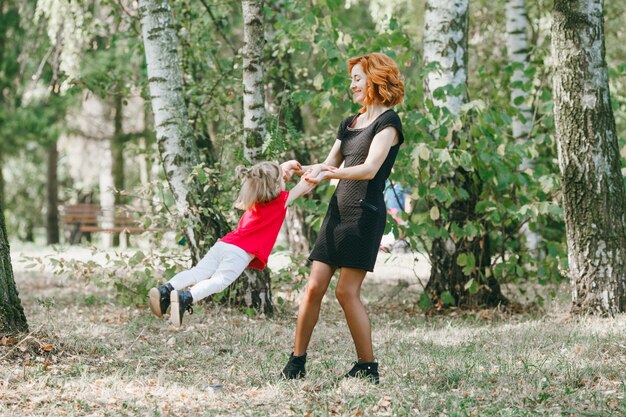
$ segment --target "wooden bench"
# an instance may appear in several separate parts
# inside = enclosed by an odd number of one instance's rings
[[[129,212],[121,206],[116,206],[111,209],[106,209],[96,204],[83,204],[66,205],[62,209],[62,223],[68,225],[74,225],[79,231],[84,233],[97,232],[120,233],[140,233],[145,231],[145,228],[138,226],[137,220],[130,216]],[[102,224],[107,221],[106,210],[113,210],[113,226],[105,227]]]

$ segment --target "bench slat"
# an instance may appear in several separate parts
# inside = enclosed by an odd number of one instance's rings
[[[80,226],[80,232],[98,232],[119,233],[123,232],[134,233],[140,233],[145,231],[146,229],[138,225],[139,221],[128,214],[124,212],[119,212],[120,206],[116,206],[112,208],[103,209],[100,205],[82,203],[63,207],[62,214],[63,212],[62,221],[65,224],[75,224]],[[99,223],[108,219],[104,219],[105,214],[110,214],[111,212],[115,213],[113,220],[113,227],[104,227],[99,225]]]

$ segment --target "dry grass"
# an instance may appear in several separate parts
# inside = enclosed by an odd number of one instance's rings
[[[392,415],[501,416],[536,415],[591,416],[626,415],[626,318],[563,320],[560,315],[538,312],[512,316],[495,310],[469,314],[426,317],[411,306],[417,295],[380,284],[368,286],[364,292],[373,323],[375,350],[381,363],[381,384],[375,387],[364,381],[344,380],[338,377],[350,367],[354,355],[350,337],[338,305],[329,291],[309,352],[308,377],[303,381],[283,381],[277,378],[290,350],[294,331],[295,305],[285,305],[273,319],[249,319],[239,312],[216,307],[199,307],[182,330],[174,330],[164,321],[151,317],[147,308],[120,307],[103,291],[73,279],[19,272],[16,278],[33,333],[13,340],[0,338],[0,408],[2,416],[126,416],[279,416]]]

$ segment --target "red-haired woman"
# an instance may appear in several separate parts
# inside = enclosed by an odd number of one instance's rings
[[[301,168],[306,180],[315,183],[331,179],[340,180],[331,200],[316,243],[309,258],[313,263],[297,319],[294,349],[282,373],[285,378],[291,379],[304,377],[307,347],[318,318],[322,300],[336,269],[341,268],[335,294],[344,312],[356,348],[357,360],[345,377],[365,377],[375,383],[379,382],[378,364],[375,360],[372,347],[370,322],[360,298],[360,290],[367,271],[373,271],[381,239],[385,229],[386,213],[383,190],[403,140],[402,125],[399,116],[391,107],[402,102],[404,95],[404,86],[396,63],[385,54],[374,53],[349,59],[348,64],[354,101],[363,106],[359,113],[351,116],[341,122],[334,144],[324,163]]]

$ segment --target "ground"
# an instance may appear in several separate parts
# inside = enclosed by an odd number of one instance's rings
[[[408,416],[505,416],[532,415],[595,416],[626,415],[626,316],[609,319],[589,317],[573,319],[566,314],[567,291],[561,288],[542,305],[516,314],[496,309],[463,313],[455,311],[442,315],[424,315],[415,305],[421,285],[412,273],[397,279],[407,264],[407,257],[388,261],[387,278],[380,267],[364,287],[363,296],[372,321],[375,351],[381,367],[381,384],[376,387],[365,381],[340,378],[350,367],[355,355],[340,307],[329,290],[309,351],[308,376],[304,381],[282,381],[278,375],[291,350],[297,305],[290,302],[282,304],[273,318],[248,318],[243,312],[212,305],[196,307],[194,315],[185,318],[185,325],[180,331],[152,316],[144,305],[122,307],[111,291],[85,283],[80,277],[57,276],[25,269],[18,263],[19,253],[13,253],[16,280],[32,332],[12,338],[0,338],[0,408],[2,416],[104,416],[379,416],[387,415]],[[555,288],[541,287],[546,293]]]

